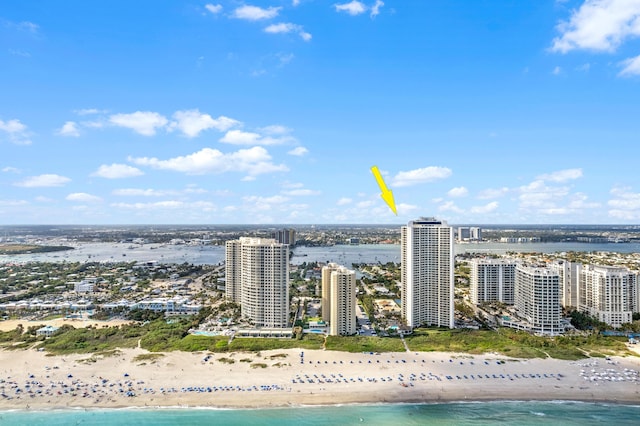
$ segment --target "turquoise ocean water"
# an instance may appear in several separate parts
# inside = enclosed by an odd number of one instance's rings
[[[27,411],[0,412],[0,425],[54,426],[61,425],[145,425],[279,425],[475,425],[538,425],[542,424],[563,425],[600,425],[604,424],[627,425],[636,425],[640,423],[640,405],[623,405],[574,402],[534,402],[513,401],[499,402],[424,404],[359,405],[250,410],[188,409],[131,409]]]

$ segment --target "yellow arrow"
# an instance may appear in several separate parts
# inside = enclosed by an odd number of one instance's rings
[[[393,213],[397,215],[397,212],[393,195],[392,191],[388,189],[380,172],[377,166],[372,166],[371,170],[381,190],[381,196],[382,198],[390,208],[393,212]]]

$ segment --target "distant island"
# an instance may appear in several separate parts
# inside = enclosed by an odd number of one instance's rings
[[[75,248],[68,246],[45,246],[26,244],[2,244],[0,247],[0,255],[13,255],[24,254],[41,253],[63,251],[72,250]]]

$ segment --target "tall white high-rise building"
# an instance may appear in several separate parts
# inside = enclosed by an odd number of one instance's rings
[[[582,264],[575,262],[571,262],[564,260],[559,260],[550,264],[549,268],[558,273],[560,282],[560,302],[563,307],[572,307],[577,308],[579,295],[579,283]]]
[[[228,299],[236,303],[241,303],[241,240],[231,240],[226,242],[225,247],[225,294]]]
[[[514,304],[515,271],[516,265],[514,262],[503,259],[478,258],[471,260],[470,298],[473,304],[478,304],[488,302],[500,302],[511,305]]]
[[[327,322],[331,322],[331,275],[333,271],[337,271],[341,266],[333,262],[329,263],[321,269],[321,310],[322,314],[321,316],[323,321]]]
[[[578,310],[614,327],[619,327],[625,323],[631,323],[634,306],[635,287],[637,283],[637,275],[625,268],[608,266],[585,265],[580,273]]]
[[[357,333],[356,324],[357,324],[356,311],[357,300],[356,297],[356,280],[355,271],[354,271],[341,266],[336,269],[332,270],[330,274],[330,335],[352,335]]]
[[[226,294],[229,299],[241,303],[241,312],[243,317],[251,320],[256,327],[281,328],[288,327],[289,319],[289,245],[278,243],[273,239],[242,237],[238,240],[226,242]]]
[[[444,221],[437,220],[433,218],[422,218],[411,222],[401,228],[401,282],[402,316],[408,326],[413,327],[424,325],[431,325],[454,328],[454,256],[453,245],[454,233],[452,228]]]
[[[556,335],[565,332],[560,323],[561,317],[560,295],[559,276],[557,272],[544,268],[519,265],[516,267],[515,288],[515,306],[517,314],[528,322],[530,331],[540,334]]]

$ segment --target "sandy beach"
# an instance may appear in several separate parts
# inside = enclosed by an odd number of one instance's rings
[[[155,359],[140,359],[150,353],[141,349],[128,349],[108,357],[85,355],[52,356],[34,350],[0,351],[0,409],[42,409],[80,407],[133,407],[186,406],[249,408],[330,404],[507,400],[566,400],[599,401],[640,404],[640,358],[591,359],[576,361],[545,359],[521,360],[495,355],[475,355],[448,353],[351,353],[324,351],[279,350],[256,353],[215,354],[174,352],[161,354]]]

